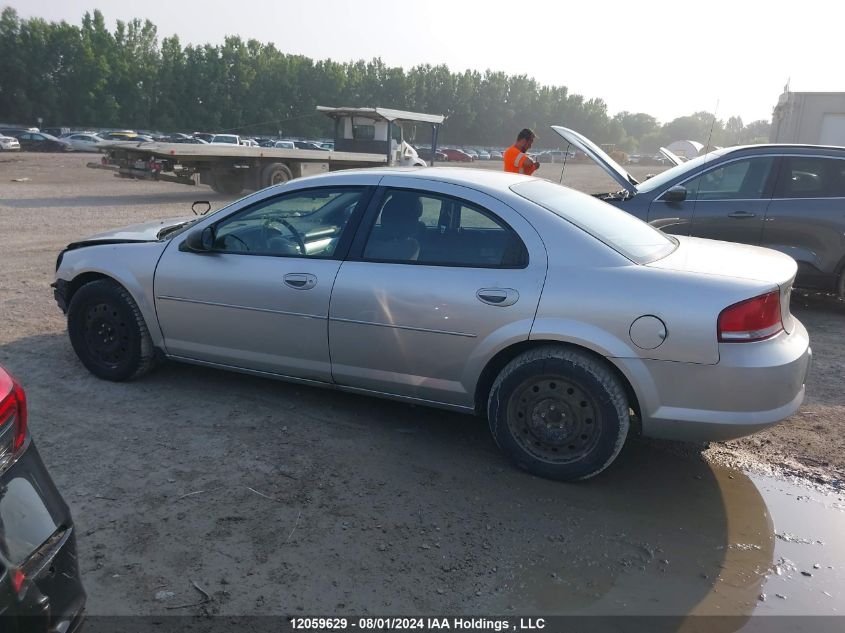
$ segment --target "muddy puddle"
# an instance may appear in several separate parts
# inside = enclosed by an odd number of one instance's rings
[[[658,452],[635,444],[623,454],[620,466],[601,479],[565,493],[562,503],[574,504],[571,521],[558,536],[547,538],[537,558],[524,566],[515,565],[501,580],[501,592],[490,606],[507,609],[513,605],[526,612],[567,615],[624,615],[667,616],[667,630],[753,630],[762,619],[750,616],[845,616],[845,493],[804,484],[763,477]],[[685,616],[734,616],[717,620]],[[830,626],[845,625],[845,618],[837,618]]]

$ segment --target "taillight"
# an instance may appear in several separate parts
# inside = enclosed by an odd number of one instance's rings
[[[19,595],[20,595],[24,582],[26,578],[25,574],[19,569],[15,569],[12,575],[12,580],[14,592]]]
[[[15,458],[22,447],[26,438],[27,414],[26,396],[22,386],[9,374],[0,367],[0,472]]]
[[[719,314],[717,328],[719,342],[750,342],[763,340],[771,337],[783,330],[779,291],[775,291],[740,302],[726,308]]]

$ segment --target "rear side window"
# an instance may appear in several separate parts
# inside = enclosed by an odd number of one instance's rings
[[[812,198],[845,197],[845,160],[839,159],[819,157],[784,157],[774,197],[781,198]]]
[[[387,191],[376,221],[371,230],[364,252],[364,259],[368,260],[443,266],[487,268],[524,268],[528,262],[527,250],[515,231],[492,213],[466,201],[454,198],[407,190]]]

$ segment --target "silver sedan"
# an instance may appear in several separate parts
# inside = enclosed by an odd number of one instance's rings
[[[93,133],[75,133],[62,137],[62,140],[69,144],[74,151],[91,152],[97,152],[101,146],[107,143],[104,139]]]
[[[250,195],[210,215],[130,227],[70,244],[58,259],[54,295],[67,316],[70,340],[83,365],[102,379],[121,381],[140,377],[163,358],[485,415],[496,443],[516,464],[535,474],[562,480],[586,479],[605,469],[620,452],[634,418],[645,435],[681,439],[726,439],[754,432],[791,416],[802,403],[811,354],[806,328],[789,313],[789,297],[797,266],[790,257],[767,249],[695,238],[669,236],[602,201],[541,179],[491,171],[439,168],[353,170],[294,180]]]

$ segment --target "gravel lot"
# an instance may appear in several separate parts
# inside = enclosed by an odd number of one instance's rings
[[[554,611],[614,613],[633,601],[657,613],[747,613],[759,589],[753,582],[713,598],[715,582],[730,568],[726,546],[740,529],[758,537],[763,558],[772,552],[765,508],[749,479],[722,464],[758,471],[800,473],[830,482],[845,479],[845,336],[845,304],[826,296],[795,293],[792,309],[810,330],[815,357],[806,404],[791,421],[765,433],[698,452],[659,443],[630,442],[616,466],[596,481],[571,487],[537,479],[512,469],[497,452],[481,419],[184,365],[168,364],[136,383],[114,384],[95,379],[76,360],[50,288],[56,255],[69,242],[92,233],[145,220],[187,215],[193,200],[208,199],[216,210],[231,200],[206,188],[122,180],[84,166],[93,156],[0,154],[0,231],[6,245],[0,253],[0,361],[22,381],[29,395],[31,433],[75,517],[90,614],[206,613],[380,613],[541,611],[555,595]],[[604,185],[592,167],[570,164],[564,182],[598,190]],[[544,164],[541,174],[557,181],[561,167]],[[206,603],[191,581],[211,594]],[[723,553],[688,556],[686,551]]]

